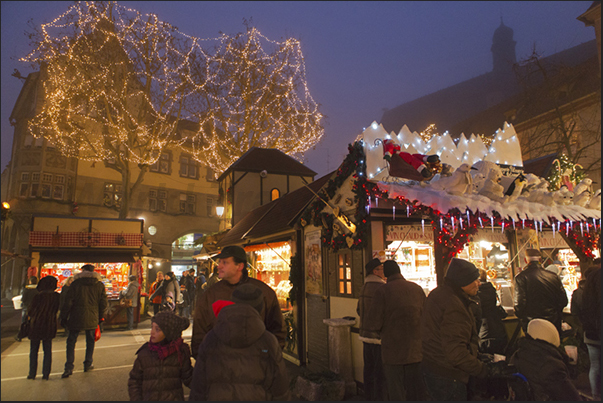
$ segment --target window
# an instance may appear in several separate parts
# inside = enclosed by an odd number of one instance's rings
[[[21,174],[21,180],[24,181],[29,181],[29,177],[30,177],[29,173],[25,172],[24,172],[22,173]]]
[[[40,173],[39,173],[35,172],[37,173],[32,173],[32,181],[34,182],[38,182],[40,179]]]
[[[51,198],[51,185],[49,184],[43,183],[41,186],[41,197],[47,199]]]
[[[213,217],[215,212],[214,202],[214,198],[210,197],[207,197],[206,202],[206,208],[207,216],[209,217]]]
[[[279,189],[275,188],[271,190],[271,201],[273,201],[279,198],[280,197],[280,193]]]
[[[198,171],[197,162],[189,156],[184,156],[184,155],[180,157],[180,177],[186,177],[194,179],[198,179]]]
[[[39,183],[31,183],[30,193],[29,197],[34,198],[37,196],[38,196]]]
[[[215,173],[211,168],[207,167],[206,170],[206,180],[210,182],[213,182],[217,180]]]
[[[20,197],[24,198],[28,196],[28,192],[30,184],[28,183],[21,183],[19,193],[19,197]]]
[[[158,211],[167,212],[167,191],[165,190],[149,189],[149,211]]]
[[[352,277],[351,262],[351,258],[350,254],[338,254],[337,256],[338,290],[338,295],[343,296],[352,296]]]
[[[170,165],[171,157],[170,153],[165,152],[161,154],[157,162],[154,164],[150,166],[150,171],[155,172],[167,174],[171,173],[170,172]]]
[[[105,183],[104,188],[103,205],[110,207],[112,206],[119,207],[121,206],[122,192],[121,184]]]
[[[196,196],[194,195],[189,195],[182,193],[180,195],[180,212],[186,214],[191,214],[191,215],[195,214],[195,206]]]
[[[53,191],[52,198],[57,200],[61,200],[63,199],[64,187],[63,185],[54,185],[53,187]]]
[[[48,173],[43,173],[42,177],[42,181],[45,182],[52,182],[53,176],[52,174]]]
[[[60,184],[64,184],[65,182],[65,176],[63,175],[55,175],[55,177],[54,178],[56,183]]]

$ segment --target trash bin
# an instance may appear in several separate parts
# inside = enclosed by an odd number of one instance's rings
[[[12,298],[12,299],[14,307],[15,310],[19,310],[22,309],[22,303],[21,298],[22,300],[22,295],[19,295]]]

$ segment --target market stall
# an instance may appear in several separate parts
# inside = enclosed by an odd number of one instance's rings
[[[129,275],[137,275],[140,284],[144,282],[145,276],[142,263],[139,258],[142,241],[142,220],[123,220],[68,218],[48,216],[35,216],[33,222],[33,226],[29,240],[32,251],[32,265],[40,267],[40,277],[51,275],[59,279],[59,291],[67,278],[81,272],[81,267],[86,264],[93,264],[105,287],[109,305],[105,317],[105,327],[127,325],[126,311],[119,305],[119,293],[127,288]],[[138,305],[135,311],[135,323],[139,321],[141,304]]]

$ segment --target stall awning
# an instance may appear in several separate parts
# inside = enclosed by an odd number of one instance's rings
[[[40,251],[39,264],[50,263],[135,263],[134,252],[114,251]]]

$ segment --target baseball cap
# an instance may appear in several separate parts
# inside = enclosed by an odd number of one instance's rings
[[[215,259],[222,259],[230,257],[233,257],[239,260],[247,261],[247,256],[245,251],[242,247],[234,245],[236,246],[228,246],[223,248],[218,255],[215,256]]]

